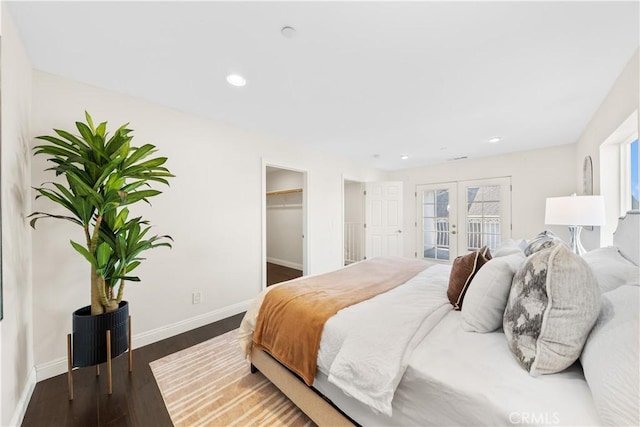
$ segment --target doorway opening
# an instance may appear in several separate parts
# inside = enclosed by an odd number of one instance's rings
[[[264,224],[263,288],[278,283],[296,278],[306,274],[306,246],[305,242],[306,216],[306,172],[265,164],[264,169],[264,210],[263,214]]]
[[[343,260],[345,266],[365,259],[365,189],[366,184],[362,182],[344,179],[343,201],[344,211],[344,216],[343,221],[344,225],[343,252]]]

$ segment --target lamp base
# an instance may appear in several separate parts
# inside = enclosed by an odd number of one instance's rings
[[[583,228],[582,226],[569,226],[570,236],[570,241],[569,245],[572,251],[578,255],[582,255],[587,252],[581,243],[580,236],[581,232]]]

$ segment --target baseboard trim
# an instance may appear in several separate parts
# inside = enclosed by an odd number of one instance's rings
[[[27,382],[24,388],[21,396],[17,403],[15,411],[12,417],[9,426],[20,426],[23,422],[26,411],[32,395],[35,388],[37,375],[36,373],[36,369],[32,368],[27,379]]]
[[[40,364],[36,365],[37,382],[39,382],[48,379],[66,372],[67,370],[67,361],[66,357],[62,357]]]
[[[247,310],[255,299],[251,299],[218,309],[213,311],[152,330],[138,334],[134,334],[133,339],[133,349],[138,348],[188,331],[232,316]]]
[[[227,318],[247,310],[254,300],[250,299],[197,316],[167,325],[148,331],[133,335],[132,340],[132,345],[133,349],[139,348],[211,323]],[[35,366],[36,381],[39,382],[67,372],[67,362],[66,357],[62,357]]]
[[[291,268],[302,271],[304,267],[300,264],[284,260],[268,257],[267,258],[267,262],[290,268]]]

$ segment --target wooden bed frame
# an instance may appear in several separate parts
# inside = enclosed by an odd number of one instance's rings
[[[308,386],[300,379],[263,350],[254,346],[251,354],[252,372],[259,371],[268,379],[283,393],[301,410],[312,420],[319,426],[355,426],[357,424],[337,408],[327,399],[314,389]]]

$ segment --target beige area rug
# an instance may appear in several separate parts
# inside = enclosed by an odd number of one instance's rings
[[[151,368],[159,387],[173,424],[177,426],[313,426],[316,425],[305,415],[283,394],[260,373],[250,374],[250,362],[243,358],[237,340],[237,329],[212,339],[150,363]]]

